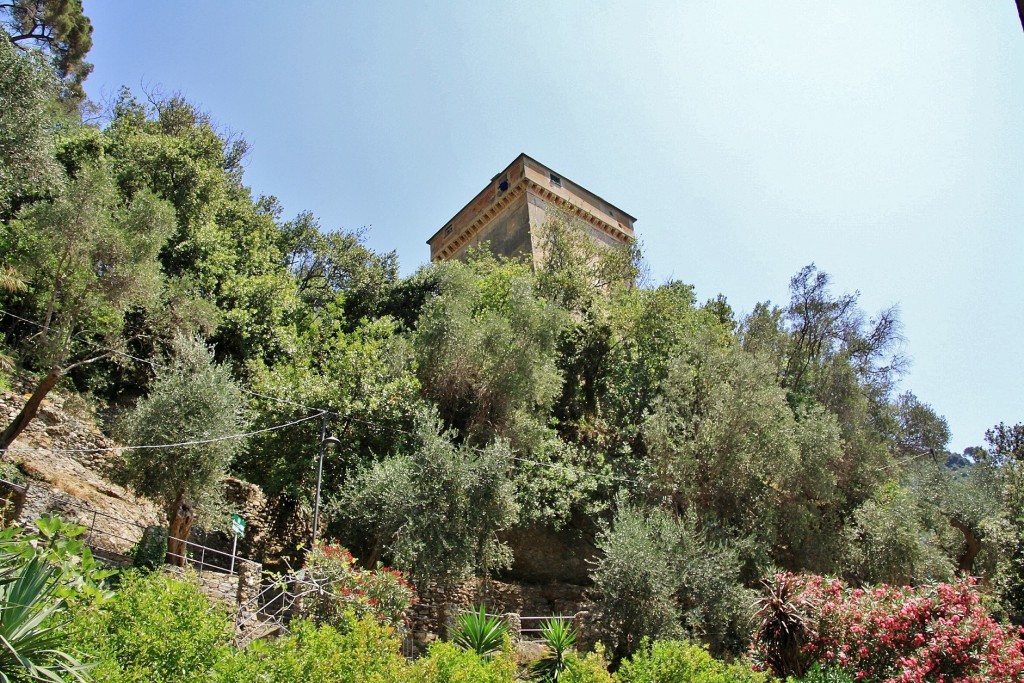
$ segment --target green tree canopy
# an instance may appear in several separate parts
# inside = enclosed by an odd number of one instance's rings
[[[563,380],[556,366],[558,335],[566,321],[565,312],[536,295],[532,273],[527,265],[512,261],[499,261],[481,253],[468,263],[452,262],[430,266],[441,271],[440,294],[425,302],[413,339],[418,371],[425,397],[436,402],[446,423],[458,430],[461,437],[476,443],[485,443],[497,435],[516,441],[522,428],[538,422],[543,425]]]
[[[458,580],[478,571],[485,575],[492,569],[506,567],[511,558],[507,548],[497,538],[496,533],[515,524],[518,511],[514,487],[510,474],[512,466],[508,444],[500,439],[480,449],[452,443],[453,433],[443,427],[437,415],[431,411],[421,409],[416,418],[416,441],[410,454],[394,456],[362,469],[346,489],[339,510],[349,533],[357,531],[372,544],[366,560],[372,565],[380,557],[422,579],[433,579],[445,584]]]
[[[22,301],[25,311],[40,321],[39,327],[26,334],[22,341],[23,357],[48,371],[23,408],[0,437],[0,452],[7,448],[34,417],[42,400],[70,368],[111,354],[87,338],[99,335],[106,345],[119,345],[127,309],[156,303],[163,280],[155,257],[174,225],[170,207],[148,192],[138,192],[131,201],[124,201],[117,195],[104,165],[87,166],[55,199],[27,205],[9,226],[13,251],[12,262],[30,285]]]
[[[29,307],[42,323],[41,331],[30,339],[33,354],[44,363],[60,363],[72,352],[73,336],[81,332],[82,323],[95,332],[120,333],[125,312],[129,307],[153,305],[158,300],[162,277],[156,257],[173,228],[173,215],[169,206],[148,192],[139,192],[129,201],[123,201],[117,193],[105,168],[101,164],[85,168],[54,201],[37,202],[24,208],[10,226],[14,250],[13,263],[30,283]]]
[[[74,103],[81,101],[85,96],[82,84],[92,70],[92,65],[84,61],[92,46],[92,24],[84,12],[81,0],[10,0],[0,6],[4,18],[2,22],[11,43],[25,50],[27,45],[34,46],[50,57],[53,66],[63,83],[63,98]]]
[[[127,413],[116,426],[116,435],[127,445],[141,447],[125,450],[121,478],[141,494],[164,503],[172,539],[187,539],[197,506],[208,511],[221,500],[222,480],[232,459],[242,446],[242,441],[234,437],[244,431],[247,423],[242,396],[228,369],[214,362],[213,352],[199,340],[179,337],[174,340],[169,366],[159,368],[149,394]],[[182,546],[171,541],[168,552],[183,555]]]
[[[60,167],[55,161],[54,129],[55,117],[51,107],[57,92],[53,70],[33,54],[21,54],[7,41],[0,40],[0,220],[8,218],[10,210],[26,198],[39,196],[58,189],[63,179]]]

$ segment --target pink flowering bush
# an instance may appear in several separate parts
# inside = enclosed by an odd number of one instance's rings
[[[307,579],[318,584],[323,591],[309,598],[307,609],[310,616],[319,622],[337,626],[343,623],[344,615],[350,613],[357,617],[371,615],[398,628],[405,624],[405,611],[416,601],[415,591],[403,572],[380,566],[372,571],[361,568],[351,553],[336,541],[318,544],[306,556],[304,568]]]
[[[1003,626],[989,616],[970,580],[914,587],[880,586],[867,589],[851,588],[838,579],[782,574],[775,576],[775,593],[781,583],[790,597],[789,613],[799,614],[802,621],[800,649],[804,666],[815,663],[849,672],[855,680],[909,683],[938,682],[944,683],[1005,682],[1024,680],[1024,642],[1019,631]],[[769,637],[772,631],[761,626],[752,647],[754,658],[768,663],[774,650]],[[776,671],[778,675],[798,674],[803,671]]]

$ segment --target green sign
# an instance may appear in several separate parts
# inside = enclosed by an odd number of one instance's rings
[[[243,518],[236,514],[231,514],[231,531],[238,537],[243,537],[245,532],[246,524]]]

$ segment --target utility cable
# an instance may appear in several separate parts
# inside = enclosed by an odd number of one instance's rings
[[[155,369],[159,368],[166,369],[166,365],[149,358],[143,358],[109,346],[104,346],[79,335],[72,335],[72,338],[90,346],[98,351],[105,351],[143,364]],[[296,401],[269,395],[239,386],[239,390],[250,395],[287,404],[308,411],[320,411],[338,417],[344,417],[336,413],[310,407]],[[0,309],[0,315],[6,315],[26,324],[42,329],[46,327],[43,324],[15,314],[7,310]]]
[[[8,448],[5,452],[43,452],[66,453],[87,453],[108,452],[130,450],[157,449],[166,449],[208,444],[231,440],[235,440],[282,429],[315,419],[322,418],[323,412],[308,416],[283,424],[248,432],[206,439],[167,444],[130,445],[114,447],[71,449],[47,448]]]

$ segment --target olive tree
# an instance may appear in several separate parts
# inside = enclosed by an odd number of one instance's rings
[[[511,453],[506,442],[499,440],[479,449],[453,443],[453,433],[443,428],[435,411],[422,408],[416,415],[415,444],[410,454],[395,455],[362,469],[341,495],[340,510],[348,533],[362,533],[370,549],[367,563],[373,566],[380,557],[411,573],[419,580],[432,580],[447,583],[509,564],[511,557],[508,548],[498,540],[497,533],[514,525],[519,514],[511,475]]]
[[[565,312],[536,295],[533,276],[526,264],[510,261],[498,261],[479,253],[468,263],[452,262],[434,266],[440,273],[439,293],[424,304],[413,339],[418,371],[425,397],[436,402],[445,423],[459,430],[464,438],[484,444],[496,436],[516,440],[526,427],[544,421],[563,382],[556,364],[558,335],[566,321]]]
[[[629,501],[621,494],[616,501],[617,509],[614,519],[597,537],[602,554],[592,573],[602,623],[613,646],[616,659],[633,652],[642,638],[663,639],[685,636],[701,640],[716,653],[739,652],[746,646],[751,595],[741,584],[739,558],[734,548],[711,537],[692,509],[677,517],[663,508],[647,508]]]
[[[220,500],[222,476],[243,442],[231,437],[245,431],[245,420],[242,395],[226,367],[215,363],[212,351],[199,340],[178,336],[173,343],[171,362],[168,367],[159,369],[150,391],[117,425],[116,435],[133,448],[125,450],[122,471],[123,479],[140,493],[164,503],[169,528],[168,563],[183,564],[185,545],[197,508],[208,507]]]

